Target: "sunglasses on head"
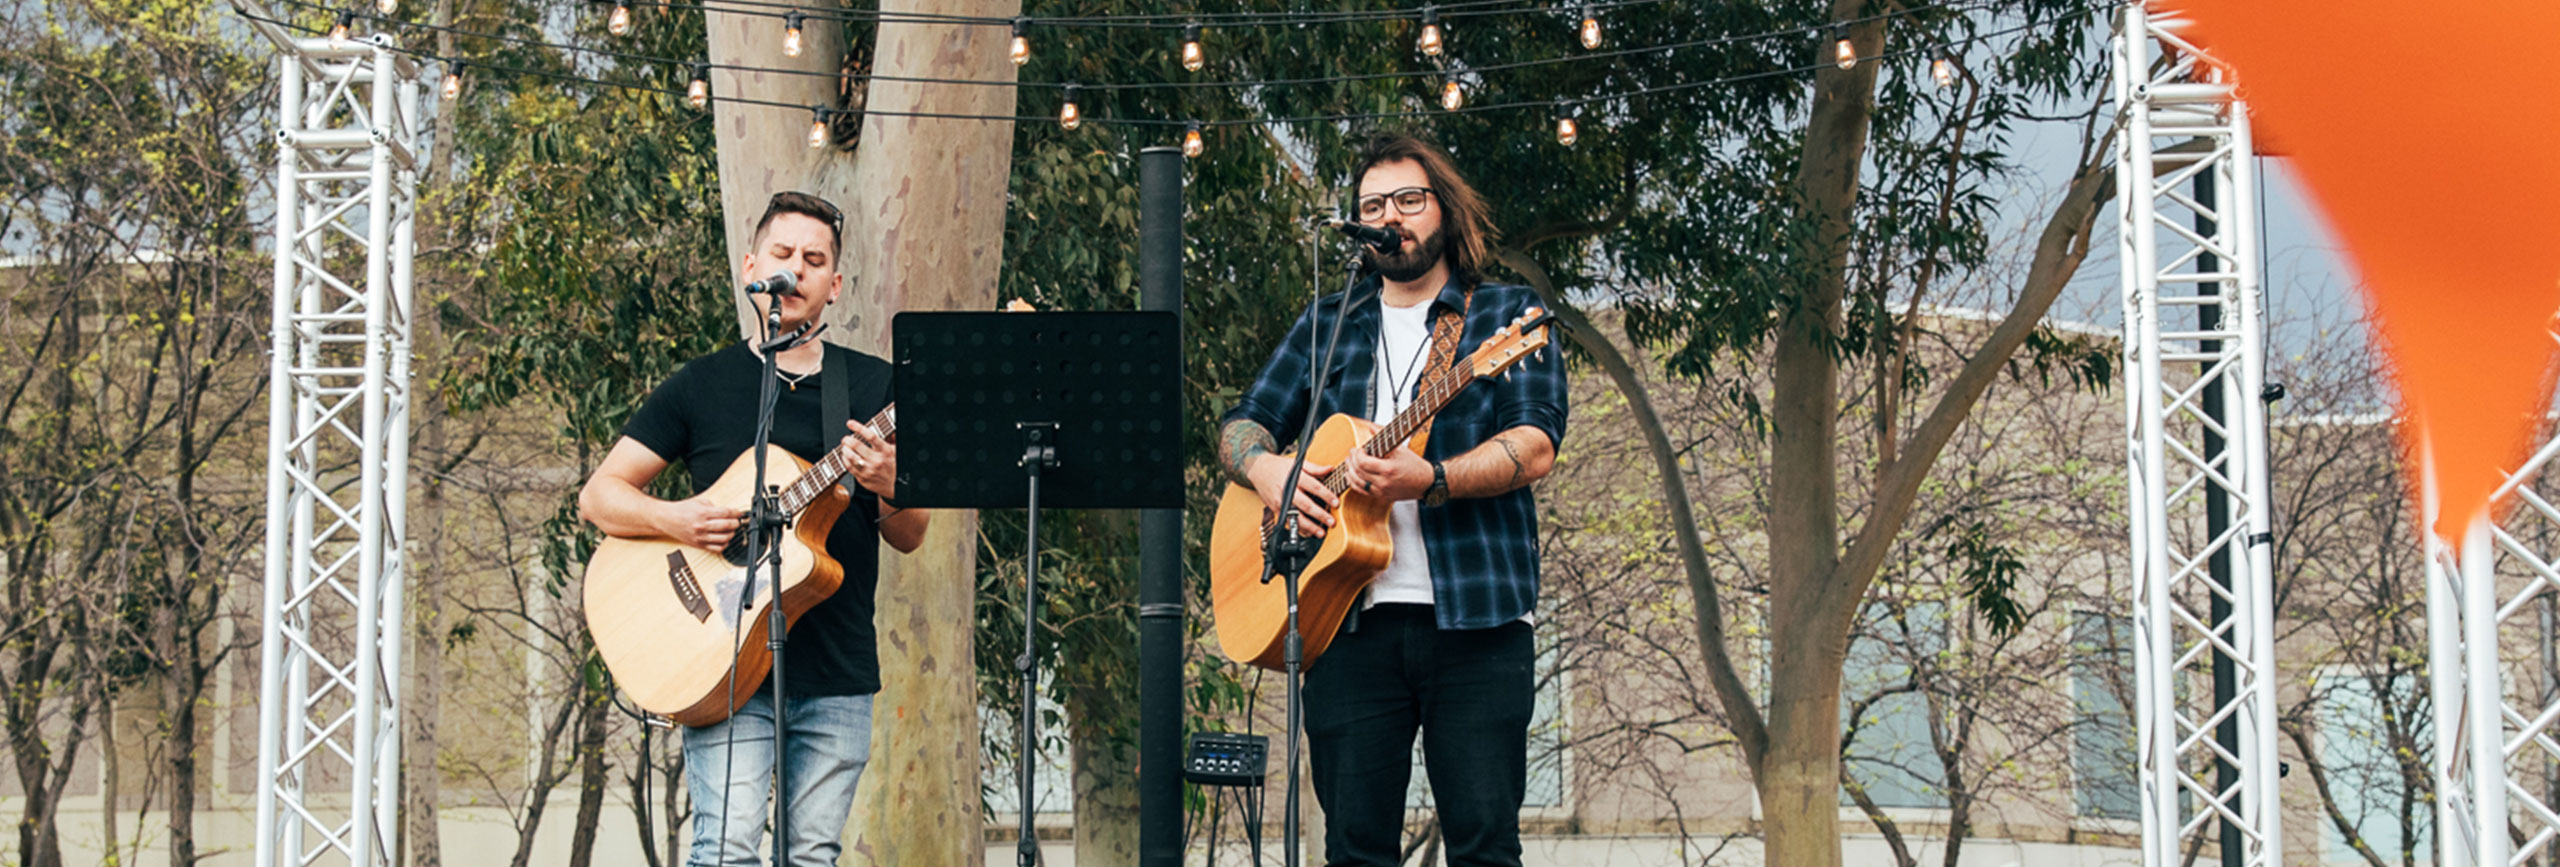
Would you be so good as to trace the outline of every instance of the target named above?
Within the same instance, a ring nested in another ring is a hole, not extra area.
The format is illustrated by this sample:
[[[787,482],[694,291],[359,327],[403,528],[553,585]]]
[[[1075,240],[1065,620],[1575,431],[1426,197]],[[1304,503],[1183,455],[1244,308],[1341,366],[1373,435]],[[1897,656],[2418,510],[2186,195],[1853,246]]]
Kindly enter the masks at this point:
[[[794,191],[777,192],[769,201],[768,210],[783,208],[788,210],[814,212],[818,214],[832,226],[840,227],[843,221],[842,212],[830,202],[813,194]]]

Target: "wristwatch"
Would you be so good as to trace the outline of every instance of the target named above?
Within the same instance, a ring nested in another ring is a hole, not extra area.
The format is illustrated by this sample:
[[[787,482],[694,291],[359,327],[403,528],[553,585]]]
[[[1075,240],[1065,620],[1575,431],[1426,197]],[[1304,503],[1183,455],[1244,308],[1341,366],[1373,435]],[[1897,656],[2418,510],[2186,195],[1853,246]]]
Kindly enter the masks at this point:
[[[1442,505],[1449,499],[1450,494],[1446,477],[1445,467],[1439,460],[1430,461],[1434,477],[1432,482],[1420,499],[1420,505],[1435,507]]]

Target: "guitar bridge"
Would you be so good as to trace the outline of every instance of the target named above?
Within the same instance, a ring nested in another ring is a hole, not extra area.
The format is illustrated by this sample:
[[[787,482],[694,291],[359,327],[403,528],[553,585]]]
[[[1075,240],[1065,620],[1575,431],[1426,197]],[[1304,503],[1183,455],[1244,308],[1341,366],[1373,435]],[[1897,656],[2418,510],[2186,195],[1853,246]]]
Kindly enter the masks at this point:
[[[701,589],[693,570],[681,551],[671,551],[667,553],[668,575],[675,594],[686,611],[696,617],[698,622],[706,622],[712,612],[710,604]]]

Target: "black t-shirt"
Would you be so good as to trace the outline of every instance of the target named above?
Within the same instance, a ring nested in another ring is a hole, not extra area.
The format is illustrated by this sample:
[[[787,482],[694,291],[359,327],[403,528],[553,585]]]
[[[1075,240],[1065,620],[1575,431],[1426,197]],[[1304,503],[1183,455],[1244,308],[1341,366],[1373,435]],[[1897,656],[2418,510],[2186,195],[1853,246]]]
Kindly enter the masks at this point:
[[[788,636],[783,661],[792,695],[857,695],[878,692],[880,685],[873,617],[878,565],[877,498],[847,477],[841,481],[854,491],[852,503],[831,529],[826,547],[845,573],[840,588],[801,617]],[[691,361],[653,391],[621,432],[666,460],[684,462],[697,492],[710,486],[753,444],[762,362],[742,342]],[[779,381],[771,444],[813,462],[837,446],[846,432],[823,417],[824,378],[851,374],[850,406],[854,420],[868,421],[891,402],[891,366],[879,358],[840,346],[826,345],[822,373],[792,387]],[[768,479],[768,484],[787,485],[790,479]]]

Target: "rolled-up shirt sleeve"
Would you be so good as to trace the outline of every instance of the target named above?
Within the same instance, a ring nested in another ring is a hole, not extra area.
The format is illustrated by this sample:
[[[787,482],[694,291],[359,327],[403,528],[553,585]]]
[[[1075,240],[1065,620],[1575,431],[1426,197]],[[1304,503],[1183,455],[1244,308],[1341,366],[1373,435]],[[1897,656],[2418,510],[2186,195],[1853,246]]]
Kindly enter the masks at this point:
[[[1569,390],[1561,346],[1552,344],[1563,339],[1562,331],[1550,326],[1546,332],[1550,345],[1518,362],[1508,377],[1494,381],[1499,397],[1496,403],[1496,432],[1524,426],[1537,428],[1548,436],[1553,447],[1560,450],[1567,426]],[[1524,292],[1529,302],[1522,309],[1536,302],[1535,296]]]
[[[1309,406],[1307,377],[1312,364],[1310,341],[1315,331],[1314,312],[1313,307],[1301,315],[1236,406],[1227,412],[1220,422],[1220,429],[1238,419],[1250,420],[1261,426],[1283,445],[1293,442]]]

